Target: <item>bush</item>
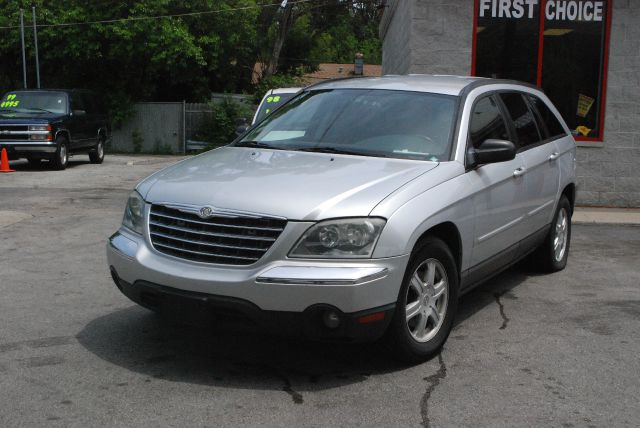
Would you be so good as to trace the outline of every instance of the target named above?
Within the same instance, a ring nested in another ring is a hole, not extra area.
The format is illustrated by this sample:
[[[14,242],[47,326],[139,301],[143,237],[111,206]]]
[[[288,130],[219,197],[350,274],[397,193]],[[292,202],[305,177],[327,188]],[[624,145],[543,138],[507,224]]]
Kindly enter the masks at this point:
[[[249,125],[253,114],[252,109],[248,106],[233,100],[230,98],[226,98],[221,102],[215,103],[211,103],[212,112],[207,120],[204,121],[202,128],[199,133],[209,144],[211,148],[219,147],[231,143],[236,137],[237,121],[242,118],[246,118]]]

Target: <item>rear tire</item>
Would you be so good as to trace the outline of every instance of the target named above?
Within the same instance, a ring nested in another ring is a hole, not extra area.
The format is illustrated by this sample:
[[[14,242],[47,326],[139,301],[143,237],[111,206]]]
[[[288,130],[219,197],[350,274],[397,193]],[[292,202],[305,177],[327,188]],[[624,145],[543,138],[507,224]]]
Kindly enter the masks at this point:
[[[547,236],[544,242],[532,255],[532,263],[535,263],[539,270],[550,273],[559,271],[565,268],[568,258],[571,234],[571,206],[566,196],[562,195],[560,199]]]
[[[422,242],[409,261],[400,290],[394,315],[385,337],[392,353],[401,361],[413,364],[423,362],[439,353],[452,328],[458,302],[458,273],[456,263],[448,246],[441,239],[430,237]]]
[[[58,137],[56,140],[57,148],[51,161],[51,165],[54,170],[65,170],[68,164],[68,140],[64,137]]]
[[[101,164],[104,159],[104,138],[100,137],[97,142],[95,147],[88,153],[89,157],[91,163],[96,164]]]

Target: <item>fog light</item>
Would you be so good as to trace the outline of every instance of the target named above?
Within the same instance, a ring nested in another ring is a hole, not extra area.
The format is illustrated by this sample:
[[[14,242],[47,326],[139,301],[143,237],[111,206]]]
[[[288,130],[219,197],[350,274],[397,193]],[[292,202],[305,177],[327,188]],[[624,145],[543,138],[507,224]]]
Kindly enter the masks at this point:
[[[338,313],[330,310],[323,313],[323,321],[326,327],[333,329],[337,328],[340,324],[341,321]]]

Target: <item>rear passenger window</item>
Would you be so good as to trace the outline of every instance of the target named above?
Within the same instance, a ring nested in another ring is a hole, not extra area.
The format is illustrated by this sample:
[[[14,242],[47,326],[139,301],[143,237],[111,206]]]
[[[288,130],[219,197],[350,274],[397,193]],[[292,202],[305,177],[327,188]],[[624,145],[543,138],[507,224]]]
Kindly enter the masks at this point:
[[[527,95],[528,98],[531,104],[537,111],[543,124],[546,129],[546,139],[555,139],[566,135],[566,133],[556,116],[549,108],[546,103],[539,98],[533,95]]]
[[[469,128],[469,133],[472,144],[474,148],[478,148],[482,142],[488,139],[510,140],[505,123],[500,110],[496,102],[492,96],[488,96],[479,100],[474,107],[471,116]]]
[[[501,93],[500,96],[505,105],[512,120],[518,140],[517,142],[520,148],[536,144],[542,139],[538,131],[534,116],[520,93],[511,92],[509,93]]]

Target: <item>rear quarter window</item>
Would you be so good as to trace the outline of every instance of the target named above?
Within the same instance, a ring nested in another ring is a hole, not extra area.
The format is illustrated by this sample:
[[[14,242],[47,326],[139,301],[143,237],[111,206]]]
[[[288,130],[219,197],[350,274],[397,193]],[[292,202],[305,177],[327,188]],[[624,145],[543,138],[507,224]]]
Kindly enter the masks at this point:
[[[566,135],[566,133],[560,122],[554,113],[550,109],[544,101],[533,95],[529,94],[527,97],[529,101],[538,114],[543,126],[542,127],[546,132],[546,139],[554,139],[562,137]]]

